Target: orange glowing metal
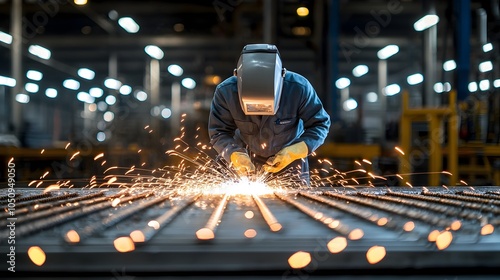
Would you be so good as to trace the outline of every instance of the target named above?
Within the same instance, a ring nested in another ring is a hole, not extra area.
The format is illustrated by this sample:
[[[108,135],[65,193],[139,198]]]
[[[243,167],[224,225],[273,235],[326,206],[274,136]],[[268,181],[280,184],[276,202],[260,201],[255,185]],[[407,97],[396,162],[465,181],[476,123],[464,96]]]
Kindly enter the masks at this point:
[[[28,255],[30,259],[34,264],[38,266],[42,266],[45,263],[46,259],[46,255],[44,251],[38,246],[31,246],[28,250]]]
[[[160,227],[160,223],[159,225],[158,221],[154,220],[152,220],[148,222],[148,226],[156,230],[158,230]]]
[[[197,238],[201,240],[209,240],[215,238],[215,230],[219,223],[222,217],[223,213],[228,201],[230,196],[227,194],[225,194],[215,211],[212,214],[206,224],[204,228],[198,230],[196,233]]]
[[[364,234],[363,230],[359,229],[355,229],[353,230],[349,233],[348,238],[351,240],[357,240],[361,239],[364,235]]]
[[[74,159],[74,158],[80,154],[80,151],[76,152],[75,152],[70,159],[70,161]]]
[[[145,237],[142,231],[138,230],[135,230],[130,233],[130,237],[134,243],[139,243],[145,242]]]
[[[300,269],[305,267],[310,263],[312,259],[310,253],[302,251],[298,251],[290,256],[288,260],[288,262],[291,268],[296,269]]]
[[[269,227],[271,231],[276,232],[281,230],[282,226],[264,203],[257,195],[252,195],[252,197],[257,205],[262,215]]]
[[[380,226],[384,226],[388,223],[388,219],[384,217],[382,218],[381,218],[377,221],[377,225]]]
[[[440,231],[438,230],[434,230],[430,232],[428,236],[428,241],[431,242],[436,242],[438,235],[439,237]]]
[[[375,264],[380,262],[386,255],[386,251],[385,247],[381,246],[375,245],[368,250],[366,254],[367,261],[371,264]]]
[[[329,241],[327,245],[329,251],[334,254],[339,253],[344,250],[347,246],[347,239],[344,237],[336,237]]]
[[[80,237],[78,233],[74,230],[70,230],[65,234],[64,239],[69,243],[79,243],[80,241]]]
[[[249,229],[245,231],[244,234],[245,237],[250,239],[255,237],[257,234],[256,230],[252,229]]]
[[[436,241],[436,245],[439,250],[443,250],[447,248],[451,243],[453,239],[453,236],[451,232],[449,231],[443,231],[437,236]]]
[[[94,157],[94,160],[96,160],[103,157],[104,155],[104,153],[101,153],[97,155]]]
[[[493,233],[494,232],[494,228],[493,225],[489,224],[484,225],[481,229],[481,235],[489,235]]]
[[[253,211],[246,211],[245,214],[244,214],[247,219],[251,219],[255,216],[254,215]]]
[[[133,240],[129,237],[120,237],[116,239],[115,239],[113,243],[116,250],[123,253],[128,252],[135,250],[135,246]]]
[[[337,228],[340,224],[340,221],[338,220],[335,220],[331,221],[328,225],[329,227],[333,229]]]
[[[120,198],[115,198],[112,202],[111,204],[113,206],[111,207],[115,207],[121,202]]]
[[[395,150],[399,152],[400,154],[405,155],[405,154],[402,149],[396,146],[395,149]]]
[[[462,225],[463,224],[459,221],[457,220],[453,222],[450,226],[451,230],[456,231],[460,229]]]
[[[403,227],[403,230],[407,232],[413,231],[415,227],[415,223],[413,221],[409,221],[405,223]]]

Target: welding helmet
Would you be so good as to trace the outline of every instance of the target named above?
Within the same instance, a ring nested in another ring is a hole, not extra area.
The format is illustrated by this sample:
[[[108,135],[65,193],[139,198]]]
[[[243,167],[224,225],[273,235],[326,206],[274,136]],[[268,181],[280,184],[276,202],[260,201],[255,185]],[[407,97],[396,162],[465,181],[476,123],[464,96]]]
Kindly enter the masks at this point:
[[[237,84],[240,104],[243,110],[246,115],[274,115],[278,109],[282,91],[283,81],[286,71],[283,67],[278,49],[275,45],[265,44],[252,44],[244,46],[238,61],[237,67],[234,71],[234,75],[237,76]]]

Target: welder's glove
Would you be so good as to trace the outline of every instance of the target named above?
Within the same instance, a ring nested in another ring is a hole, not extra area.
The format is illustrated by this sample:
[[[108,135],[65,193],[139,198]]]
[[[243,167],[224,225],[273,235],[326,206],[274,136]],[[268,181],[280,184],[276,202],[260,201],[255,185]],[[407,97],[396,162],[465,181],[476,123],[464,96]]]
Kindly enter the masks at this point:
[[[247,153],[241,152],[233,152],[230,157],[231,162],[233,167],[240,176],[247,176],[251,173],[255,172],[255,167]]]
[[[286,147],[281,150],[274,156],[268,159],[266,163],[263,167],[266,172],[276,173],[280,171],[294,161],[303,158],[307,157],[308,153],[308,148],[306,144],[302,141]]]

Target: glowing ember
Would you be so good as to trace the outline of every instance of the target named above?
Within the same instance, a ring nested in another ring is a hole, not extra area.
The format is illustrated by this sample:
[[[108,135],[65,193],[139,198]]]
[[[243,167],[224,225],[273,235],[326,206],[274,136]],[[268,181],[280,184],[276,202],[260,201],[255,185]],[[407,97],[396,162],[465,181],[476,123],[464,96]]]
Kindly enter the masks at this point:
[[[386,251],[385,247],[376,245],[372,247],[367,251],[366,256],[367,259],[370,264],[375,264],[381,261],[386,255]]]
[[[76,243],[80,242],[80,237],[78,233],[74,230],[69,230],[64,237],[67,242],[72,243]]]
[[[60,189],[60,185],[56,184],[52,184],[54,185],[50,185],[44,189],[43,193],[46,193],[51,191]]]
[[[451,243],[453,239],[453,236],[451,232],[449,231],[444,231],[437,236],[436,241],[436,245],[439,250],[443,250],[447,248]]]
[[[112,202],[111,204],[113,206],[111,207],[115,207],[121,202],[120,198],[115,198]]]
[[[460,221],[457,220],[453,222],[450,227],[452,229],[450,230],[456,231],[460,229],[462,224]]]
[[[109,179],[107,183],[107,184],[111,184],[115,182],[116,180],[117,182],[117,177],[113,177]]]
[[[215,238],[215,234],[214,234],[213,230],[212,230],[208,228],[200,228],[196,233],[196,237],[201,240],[208,240],[213,239]]]
[[[434,242],[436,241],[438,236],[439,236],[440,232],[439,230],[434,230],[430,232],[428,236],[428,241],[430,242]]]
[[[413,221],[409,221],[405,223],[403,227],[403,230],[407,232],[413,231],[415,227],[415,225]]]
[[[312,261],[310,253],[302,251],[298,251],[291,256],[289,257],[288,262],[291,268],[296,269],[300,269],[305,267]]]
[[[353,230],[349,233],[348,238],[351,240],[357,240],[361,239],[364,235],[364,234],[363,230],[359,229],[355,229]]]
[[[128,252],[135,250],[135,246],[133,240],[129,237],[120,237],[116,239],[115,239],[113,243],[116,250],[123,253]]]
[[[159,222],[155,220],[152,220],[148,222],[148,226],[155,229],[156,230],[157,230],[161,227],[160,226]]]
[[[46,260],[46,256],[45,252],[39,247],[37,246],[33,246],[28,249],[28,255],[31,260],[34,264],[38,266],[42,266],[45,262]]]
[[[494,228],[493,225],[489,224],[487,224],[483,226],[481,230],[481,235],[488,235],[493,233],[494,232]]]
[[[145,237],[142,231],[138,230],[135,230],[130,233],[130,238],[136,243],[140,243],[145,242]]]
[[[246,211],[245,213],[245,217],[248,219],[251,219],[255,216],[254,215],[253,211]]]
[[[249,229],[244,232],[244,236],[248,238],[254,238],[257,234],[256,230],[252,229]]]
[[[334,253],[338,253],[344,250],[347,246],[347,239],[344,237],[336,237],[334,238],[328,242],[327,246],[330,252],[336,254]]]

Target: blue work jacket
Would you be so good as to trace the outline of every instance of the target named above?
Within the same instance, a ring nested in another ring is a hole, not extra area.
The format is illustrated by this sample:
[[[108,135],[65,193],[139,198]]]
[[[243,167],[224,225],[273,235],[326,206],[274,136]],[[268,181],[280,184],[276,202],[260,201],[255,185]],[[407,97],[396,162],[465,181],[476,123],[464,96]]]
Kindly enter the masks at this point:
[[[307,145],[309,154],[315,151],[319,146],[323,144],[328,134],[330,125],[330,119],[313,87],[305,77],[287,70],[283,83],[283,87],[279,107],[275,115],[245,115],[240,104],[237,87],[237,78],[233,76],[228,78],[217,86],[212,101],[208,124],[208,129],[210,141],[214,148],[226,161],[230,163],[230,156],[234,151],[247,152],[254,158],[260,159],[261,163],[285,147],[298,142],[304,141]],[[303,168],[302,172],[309,172]]]

